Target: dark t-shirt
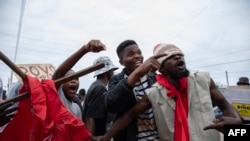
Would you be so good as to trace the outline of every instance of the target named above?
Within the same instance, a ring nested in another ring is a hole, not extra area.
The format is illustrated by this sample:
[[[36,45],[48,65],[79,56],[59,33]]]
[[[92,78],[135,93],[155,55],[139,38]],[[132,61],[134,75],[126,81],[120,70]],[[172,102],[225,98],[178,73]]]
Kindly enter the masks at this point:
[[[86,120],[84,119],[89,118],[93,118],[95,121],[95,132],[94,136],[104,135],[106,131],[107,113],[104,102],[104,98],[103,93],[107,90],[105,86],[101,81],[97,80],[94,83],[93,82],[87,92],[86,98],[84,103],[83,118],[85,122]]]

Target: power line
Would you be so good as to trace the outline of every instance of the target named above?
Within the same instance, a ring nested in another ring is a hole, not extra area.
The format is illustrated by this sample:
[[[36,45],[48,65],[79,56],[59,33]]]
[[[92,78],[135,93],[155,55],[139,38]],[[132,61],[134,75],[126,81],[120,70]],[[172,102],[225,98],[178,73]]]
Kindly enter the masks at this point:
[[[229,72],[232,73],[242,73],[249,72],[250,74],[250,70],[242,70],[244,71],[239,71]]]
[[[50,49],[59,46],[65,45],[68,46],[72,46],[72,43],[68,43],[48,41],[34,38],[31,38],[23,36],[20,38],[25,39],[27,39],[25,40],[20,40],[18,49],[34,51],[35,52],[39,51],[40,52],[44,50],[49,49],[51,50],[49,53],[53,53],[65,55],[66,52],[76,51],[76,47],[64,48],[64,51],[55,49],[56,50],[53,50]],[[3,47],[8,47],[8,49],[14,50],[15,46],[14,45],[14,41],[7,39],[8,38],[4,39],[3,40],[0,36],[0,45]],[[7,35],[10,36],[15,36],[12,34],[0,33],[1,34]],[[30,42],[34,42],[36,44],[31,44]],[[32,47],[32,48],[29,47],[33,46]],[[26,41],[29,40],[28,42]],[[49,43],[48,45],[46,44]],[[72,42],[74,42],[73,40]]]
[[[30,40],[35,41],[43,42],[57,44],[71,44],[68,42],[77,42],[75,41],[61,42],[56,42],[53,40],[54,41],[43,40],[31,37],[22,35],[22,39]],[[1,33],[0,31],[0,34],[10,36],[16,36],[13,34],[5,33]],[[65,39],[60,39],[60,41],[65,41]],[[6,39],[5,41],[7,41]],[[8,42],[10,42],[9,40]]]
[[[34,47],[41,47],[42,50],[46,48],[51,49],[51,47],[64,46],[70,46],[70,48],[64,48],[64,52],[67,52],[78,49],[76,48],[78,47],[72,47],[72,45],[78,41],[59,42],[55,41],[53,41],[43,40],[35,38],[27,37],[29,36],[24,36],[22,35],[21,39],[22,39],[19,44],[19,49],[21,48],[26,50],[39,51],[41,50]],[[9,45],[12,43],[14,43],[14,41],[8,38],[1,38],[1,35],[0,38],[0,43],[4,44],[5,45],[0,45],[2,46],[14,48],[14,45]],[[6,35],[12,37],[10,36],[14,36],[13,34],[3,33],[0,32],[0,34]],[[52,52],[61,53],[62,50],[51,50]],[[60,41],[65,41],[65,39],[60,39]],[[33,48],[31,49],[30,50],[29,46],[32,46]],[[35,43],[37,44],[30,44],[30,42]],[[7,45],[4,43],[10,43]]]
[[[245,60],[240,60],[228,62],[220,63],[221,64],[216,64],[204,66],[195,67],[197,68],[201,68],[210,67],[222,65],[236,63],[245,61],[249,61],[250,59],[243,59]]]
[[[214,0],[210,0],[208,3],[208,4],[205,5],[196,15],[192,17],[190,21],[185,25],[184,26],[179,32],[178,31],[176,35],[175,33],[174,39],[175,38],[183,32],[184,32],[185,29],[197,18],[203,13],[212,2]]]
[[[249,51],[250,49],[248,48],[240,50],[237,51],[234,51],[226,53],[223,53],[223,55],[213,56],[205,58],[203,58],[195,60],[189,61],[190,62],[197,62],[205,60],[212,59],[225,56],[227,55],[234,54],[245,51]]]

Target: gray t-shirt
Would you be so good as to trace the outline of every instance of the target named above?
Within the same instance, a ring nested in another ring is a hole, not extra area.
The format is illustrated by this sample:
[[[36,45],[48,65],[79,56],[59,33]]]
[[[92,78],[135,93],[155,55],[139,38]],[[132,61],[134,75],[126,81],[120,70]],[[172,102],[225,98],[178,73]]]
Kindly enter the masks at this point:
[[[81,109],[80,108],[76,103],[72,101],[72,102],[70,101],[66,98],[62,89],[62,85],[61,85],[58,90],[58,93],[60,98],[62,102],[69,111],[73,114],[81,119],[82,119]]]

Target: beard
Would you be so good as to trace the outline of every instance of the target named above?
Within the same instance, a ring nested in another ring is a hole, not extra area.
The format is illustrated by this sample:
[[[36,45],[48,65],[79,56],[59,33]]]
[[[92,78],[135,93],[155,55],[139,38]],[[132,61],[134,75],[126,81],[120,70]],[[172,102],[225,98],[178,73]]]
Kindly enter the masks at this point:
[[[186,69],[185,71],[173,74],[172,75],[173,80],[174,79],[178,79],[189,76],[189,72],[190,74],[189,70]]]

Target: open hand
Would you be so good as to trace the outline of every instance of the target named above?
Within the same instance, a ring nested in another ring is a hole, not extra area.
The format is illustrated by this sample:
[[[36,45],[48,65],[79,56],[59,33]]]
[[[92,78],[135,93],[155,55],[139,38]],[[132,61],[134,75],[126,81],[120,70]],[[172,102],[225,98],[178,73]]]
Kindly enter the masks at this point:
[[[228,117],[224,117],[223,115],[223,117],[216,119],[214,119],[212,123],[209,125],[205,127],[204,126],[204,130],[215,129],[223,133],[224,133],[224,125],[239,125],[244,123],[242,122],[241,118]]]

